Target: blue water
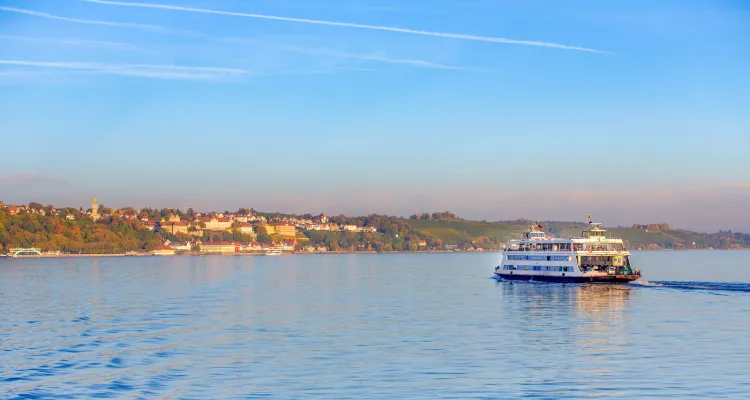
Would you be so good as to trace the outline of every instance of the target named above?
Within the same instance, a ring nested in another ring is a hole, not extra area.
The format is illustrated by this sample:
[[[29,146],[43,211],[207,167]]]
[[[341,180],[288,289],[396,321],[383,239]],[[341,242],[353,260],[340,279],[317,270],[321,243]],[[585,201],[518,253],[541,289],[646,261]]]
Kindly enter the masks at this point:
[[[150,398],[195,399],[220,398],[519,398],[746,398],[750,397],[750,251],[688,251],[684,252],[638,252],[633,257],[634,265],[642,270],[646,281],[626,286],[514,282],[498,282],[490,278],[499,256],[494,253],[476,254],[317,255],[269,257],[170,257],[0,260],[0,398]]]

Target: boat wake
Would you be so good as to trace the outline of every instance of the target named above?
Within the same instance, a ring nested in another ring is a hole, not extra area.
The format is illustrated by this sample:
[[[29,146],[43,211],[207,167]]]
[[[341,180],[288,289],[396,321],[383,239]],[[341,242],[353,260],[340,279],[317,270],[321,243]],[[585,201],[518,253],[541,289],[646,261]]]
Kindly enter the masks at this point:
[[[684,291],[698,291],[725,292],[750,293],[750,283],[736,282],[710,282],[688,281],[651,281],[639,280],[634,281],[630,284],[636,286],[650,287],[679,290]]]

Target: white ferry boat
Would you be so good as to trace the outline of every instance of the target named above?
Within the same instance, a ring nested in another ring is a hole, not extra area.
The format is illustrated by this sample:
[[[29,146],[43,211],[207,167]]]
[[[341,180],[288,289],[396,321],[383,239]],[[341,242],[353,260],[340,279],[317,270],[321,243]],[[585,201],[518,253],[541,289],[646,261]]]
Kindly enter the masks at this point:
[[[274,247],[272,248],[271,248],[265,252],[265,255],[269,256],[273,256],[282,255],[282,249],[279,247]]]
[[[43,254],[39,248],[11,248],[8,253],[6,257],[13,258],[28,256],[42,256]]]
[[[631,267],[629,251],[625,247],[621,238],[608,238],[605,230],[600,228],[600,224],[589,221],[590,229],[582,231],[581,237],[573,238],[548,238],[540,225],[524,233],[524,239],[510,241],[504,250],[501,264],[495,268],[495,275],[505,280],[531,280],[538,281],[573,282],[627,283],[641,277],[640,271]]]

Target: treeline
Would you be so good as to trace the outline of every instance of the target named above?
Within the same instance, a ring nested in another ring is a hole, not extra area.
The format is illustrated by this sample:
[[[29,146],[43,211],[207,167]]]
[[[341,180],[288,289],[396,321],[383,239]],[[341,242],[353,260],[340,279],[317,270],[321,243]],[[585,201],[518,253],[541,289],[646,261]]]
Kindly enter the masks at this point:
[[[123,220],[112,217],[103,219],[96,222],[89,219],[79,219],[69,220],[64,217],[73,210],[62,209],[57,216],[26,213],[11,216],[4,208],[0,213],[0,243],[5,251],[15,247],[36,247],[46,251],[59,251],[73,253],[119,253],[129,251],[149,251],[160,245],[162,239],[160,235],[142,227],[139,222]]]
[[[414,220],[430,220],[453,221],[460,221],[465,220],[457,216],[453,213],[446,211],[444,212],[438,212],[430,214],[431,213],[425,213],[415,214],[411,215],[409,219]]]
[[[158,224],[152,231],[137,219],[128,218],[129,215],[148,216],[152,221],[178,214],[187,217],[194,211],[183,212],[171,209],[140,209],[124,208],[116,210],[100,207],[99,212],[106,216],[94,221],[82,209],[66,208],[56,210],[51,206],[32,203],[29,211],[24,211],[12,216],[6,208],[0,208],[0,246],[4,252],[17,247],[35,247],[45,251],[58,251],[72,253],[123,253],[129,251],[151,251],[167,240],[174,242],[180,241],[225,242],[232,241],[245,243],[255,241],[264,243],[282,241],[279,235],[269,235],[261,225],[257,227],[256,235],[244,234],[237,231],[203,231],[201,237],[183,233],[174,234],[160,230]],[[323,246],[330,251],[411,251],[442,248],[443,242],[412,228],[399,217],[375,214],[361,217],[331,216],[329,222],[342,225],[352,225],[375,228],[376,232],[326,231],[297,231],[298,247],[312,246],[317,247]],[[285,215],[289,217],[312,219],[312,215]],[[249,213],[255,210],[241,209],[239,213]]]
[[[324,246],[333,251],[377,251],[381,252],[398,251],[414,251],[428,249],[434,249],[442,247],[442,241],[424,234],[412,228],[400,218],[390,216],[373,214],[369,216],[359,217],[333,216],[329,218],[330,221],[339,224],[363,226],[377,229],[376,233],[363,232],[309,231],[304,232],[312,246]]]

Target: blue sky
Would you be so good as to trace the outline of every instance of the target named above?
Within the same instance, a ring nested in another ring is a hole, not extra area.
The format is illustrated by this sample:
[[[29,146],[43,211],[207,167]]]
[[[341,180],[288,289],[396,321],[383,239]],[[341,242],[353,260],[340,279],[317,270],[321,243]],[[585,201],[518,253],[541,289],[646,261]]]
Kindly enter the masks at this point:
[[[583,220],[589,211],[608,224],[663,222],[690,229],[750,229],[750,31],[750,3],[742,1],[673,1],[399,0],[228,0],[98,1],[0,0],[0,128],[4,149],[0,164],[0,199],[8,203],[39,202],[79,206],[96,195],[104,205],[234,209],[245,206],[266,210],[360,214],[373,212],[406,215],[417,211],[450,210],[475,219],[537,218]]]

